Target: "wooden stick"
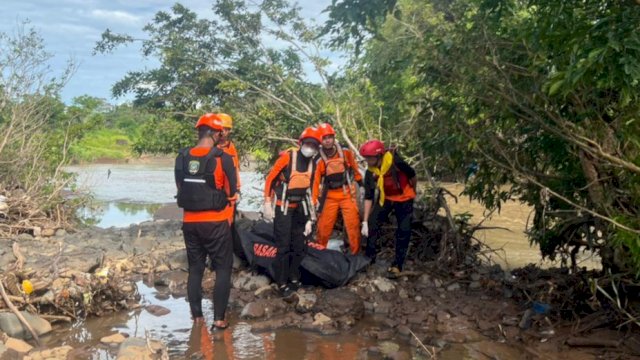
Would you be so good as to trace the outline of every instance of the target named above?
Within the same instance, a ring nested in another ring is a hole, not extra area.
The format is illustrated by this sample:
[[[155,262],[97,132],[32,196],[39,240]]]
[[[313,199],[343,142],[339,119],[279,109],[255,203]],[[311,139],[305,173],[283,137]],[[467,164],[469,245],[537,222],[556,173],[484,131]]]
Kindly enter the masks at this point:
[[[425,351],[430,357],[431,358],[435,358],[435,349],[433,353],[427,349],[427,348],[422,342],[415,334],[410,328],[409,331],[414,338],[415,338],[418,343]]]
[[[33,338],[36,342],[38,346],[43,346],[37,334],[19,311],[13,304],[7,295],[5,291],[4,286],[2,281],[0,281],[0,292],[2,296],[4,301],[12,312],[15,314],[22,324],[24,328],[26,328],[31,334]]]
[[[25,262],[25,258],[21,252],[20,249],[18,242],[13,242],[12,247],[13,253],[17,260],[14,266],[15,270],[19,271],[23,269],[22,268]]]

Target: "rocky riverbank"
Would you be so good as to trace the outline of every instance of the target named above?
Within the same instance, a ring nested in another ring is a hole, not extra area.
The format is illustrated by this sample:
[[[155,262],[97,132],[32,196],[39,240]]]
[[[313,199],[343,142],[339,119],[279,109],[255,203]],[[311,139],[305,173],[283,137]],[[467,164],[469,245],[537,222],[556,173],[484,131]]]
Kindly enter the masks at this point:
[[[355,328],[375,345],[359,350],[359,357],[404,359],[429,357],[455,346],[474,358],[554,358],[583,359],[596,358],[605,353],[621,357],[634,353],[640,347],[637,334],[618,332],[595,326],[579,333],[575,323],[551,316],[543,304],[522,301],[520,282],[526,274],[504,272],[497,266],[474,265],[452,271],[436,267],[434,263],[409,262],[403,275],[393,280],[384,277],[386,265],[384,259],[360,273],[346,287],[335,289],[307,286],[288,299],[279,298],[268,278],[243,267],[236,260],[230,302],[231,317],[245,319],[255,334],[290,328],[327,335],[349,332]],[[141,308],[135,282],[141,280],[158,288],[167,296],[182,297],[186,295],[186,258],[179,221],[165,220],[144,223],[123,229],[88,228],[71,234],[61,230],[35,237],[23,234],[14,239],[0,241],[0,268],[11,302],[22,310],[38,316],[27,316],[40,337],[55,328],[62,329],[69,324],[81,324],[86,317],[107,316],[117,311]],[[37,344],[19,324],[4,302],[0,302],[0,328],[4,333],[0,341],[0,356],[22,356],[26,359],[64,358],[82,350],[69,347],[55,348],[31,347]],[[104,340],[105,347],[119,346],[117,359],[149,358],[167,356],[167,345],[122,332]],[[212,290],[214,274],[207,272],[204,285],[208,293]],[[145,310],[162,317],[167,311],[159,306]],[[185,302],[184,313],[188,317],[188,307]]]

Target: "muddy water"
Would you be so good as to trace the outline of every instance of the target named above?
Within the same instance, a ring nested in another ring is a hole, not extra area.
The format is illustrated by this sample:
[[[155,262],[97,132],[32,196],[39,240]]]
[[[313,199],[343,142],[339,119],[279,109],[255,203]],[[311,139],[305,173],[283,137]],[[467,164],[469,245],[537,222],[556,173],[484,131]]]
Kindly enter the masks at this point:
[[[459,195],[464,189],[464,184],[443,184],[446,188],[458,197],[458,203],[448,197],[448,204],[454,214],[472,214],[471,223],[478,223],[482,221],[482,225],[491,229],[477,231],[476,237],[494,251],[486,252],[486,256],[504,268],[510,269],[524,266],[531,263],[544,267],[559,266],[559,261],[542,260],[540,252],[536,245],[531,246],[525,232],[533,217],[533,209],[525,204],[515,201],[510,201],[503,204],[500,212],[494,212],[485,221],[485,210],[481,204],[466,197]],[[589,253],[581,253],[578,258],[580,266],[586,266],[590,268],[599,268],[598,258]]]

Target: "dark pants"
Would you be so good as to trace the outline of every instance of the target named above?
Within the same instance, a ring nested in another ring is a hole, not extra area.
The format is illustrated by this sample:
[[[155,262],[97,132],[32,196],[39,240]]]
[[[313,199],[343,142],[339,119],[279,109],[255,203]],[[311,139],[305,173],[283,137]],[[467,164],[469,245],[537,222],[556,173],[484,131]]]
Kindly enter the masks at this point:
[[[226,220],[218,222],[183,223],[183,231],[189,267],[187,286],[187,292],[191,313],[194,318],[203,316],[202,309],[202,281],[205,268],[206,255],[210,257],[212,266],[216,273],[213,296],[214,310],[214,320],[224,320],[230,292],[230,282],[233,262],[231,233],[229,224]]]
[[[384,205],[380,206],[377,202],[374,204],[373,211],[368,220],[369,234],[366,247],[366,255],[374,261],[378,250],[381,225],[388,220],[390,213],[394,211],[397,221],[395,255],[394,265],[397,265],[402,270],[407,252],[411,235],[411,226],[413,210],[413,200],[401,202],[385,201]]]
[[[289,281],[298,281],[300,278],[300,265],[305,254],[305,246],[304,229],[307,219],[304,213],[303,207],[301,205],[296,208],[289,208],[285,216],[277,205],[274,220],[274,239],[277,249],[277,253],[274,266],[275,280],[278,285],[284,285]]]

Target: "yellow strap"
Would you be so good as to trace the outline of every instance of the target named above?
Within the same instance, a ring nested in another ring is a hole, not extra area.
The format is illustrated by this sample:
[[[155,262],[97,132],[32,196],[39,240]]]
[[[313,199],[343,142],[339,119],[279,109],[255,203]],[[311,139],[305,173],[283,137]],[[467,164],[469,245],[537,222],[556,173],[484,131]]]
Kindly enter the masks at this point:
[[[391,152],[387,152],[382,156],[382,161],[380,167],[368,167],[369,171],[378,176],[377,182],[377,186],[380,191],[380,195],[379,204],[382,206],[384,203],[385,198],[384,185],[384,175],[390,170],[393,163],[393,156]]]

